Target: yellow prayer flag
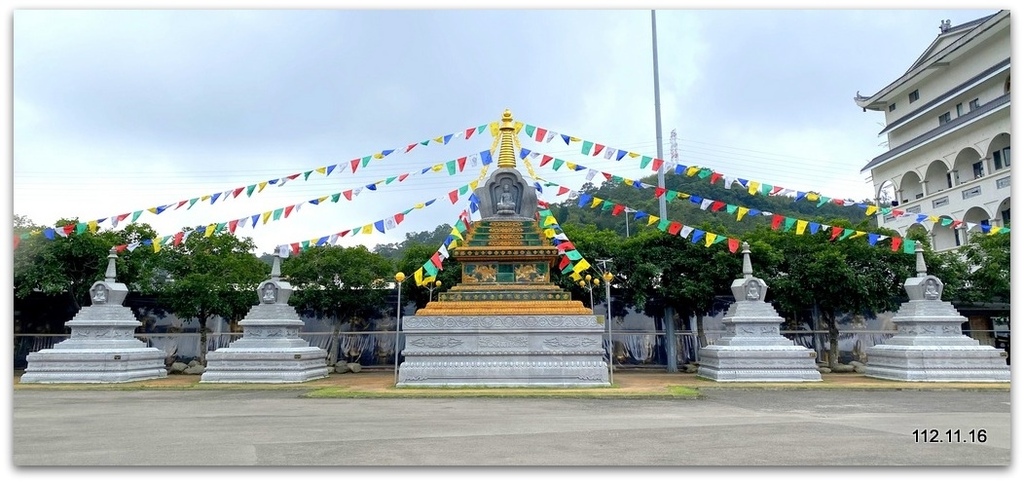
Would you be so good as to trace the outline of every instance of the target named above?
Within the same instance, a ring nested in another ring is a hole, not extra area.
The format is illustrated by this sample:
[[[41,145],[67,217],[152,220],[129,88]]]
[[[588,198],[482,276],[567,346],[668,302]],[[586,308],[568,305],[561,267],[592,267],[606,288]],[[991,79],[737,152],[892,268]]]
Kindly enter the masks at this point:
[[[803,235],[805,231],[808,224],[809,223],[805,220],[798,220],[796,226],[796,233],[799,235]]]
[[[748,184],[748,193],[752,195],[758,194],[760,186],[760,183],[756,181],[749,181]]]
[[[694,176],[700,171],[700,167],[695,166],[691,166],[686,170],[686,175],[690,177]]]
[[[206,228],[205,230],[204,237],[210,237],[213,233],[216,228],[216,224],[209,224]]]
[[[710,247],[713,243],[717,237],[717,235],[713,233],[709,232],[705,232],[705,247]]]
[[[422,268],[420,268],[415,271],[413,275],[415,283],[418,287],[423,285],[423,272]]]
[[[570,278],[574,281],[578,281],[582,280],[582,276],[577,273],[574,272],[569,274]]]
[[[327,196],[323,196],[319,198],[318,199],[318,203],[321,203],[331,197]]]
[[[741,206],[737,208],[737,221],[740,221],[749,211],[749,209]]]
[[[544,220],[544,225],[545,227],[553,225],[558,223],[557,222],[556,220],[552,215],[548,215]]]
[[[627,179],[623,179],[623,183],[626,185],[633,185],[634,181],[635,180]]]
[[[570,141],[574,142],[578,142],[583,141],[579,138],[570,136]]]
[[[265,187],[267,184],[267,182],[262,182],[258,183],[258,188],[259,186],[258,192],[262,192],[262,191]]]
[[[572,272],[577,274],[589,268],[590,268],[590,264],[584,259],[580,259],[575,265]]]
[[[161,249],[160,240],[161,239],[155,238],[152,239],[152,244],[154,252],[154,253],[158,253]]]
[[[477,187],[479,183],[479,180],[474,180],[469,183],[469,186],[471,190],[475,190]]]
[[[928,219],[934,223],[936,223],[940,222],[940,220],[938,216],[937,216],[932,215],[928,216]]]
[[[525,123],[518,121],[517,120],[514,124],[514,134],[518,134],[523,127]]]
[[[265,224],[266,224],[268,220],[272,213],[272,211],[267,211],[262,214],[262,223]]]
[[[869,216],[873,214],[878,211],[878,206],[876,205],[871,205],[867,207],[865,215]]]
[[[211,195],[204,195],[201,197],[201,201],[203,201],[207,200],[211,198]]]
[[[462,235],[458,230],[457,228],[453,228],[450,233],[451,235],[460,240],[464,239]]]
[[[565,165],[568,168],[574,170],[576,169],[576,164],[571,162],[566,162]]]
[[[856,231],[855,234],[850,237],[851,239],[866,235],[866,232],[860,231]]]
[[[499,133],[499,123],[497,122],[493,122],[489,124],[490,131],[493,137],[497,137]]]
[[[546,237],[550,239],[555,237],[557,235],[556,234],[555,230],[551,228],[547,228],[543,232],[545,236]]]
[[[98,229],[98,225],[96,221],[89,221],[88,223],[87,221],[88,230],[92,233],[96,233],[97,229]]]
[[[640,154],[633,152],[629,152],[627,153],[631,158],[635,158],[640,156]]]
[[[821,197],[815,193],[808,193],[805,198],[809,201],[816,201]]]
[[[653,215],[649,215],[648,221],[647,224],[648,226],[652,225],[657,222],[661,219],[658,217]]]
[[[441,171],[444,167],[444,165],[442,164],[437,164],[431,167],[432,171],[438,172]]]
[[[593,200],[591,203],[590,208],[594,208],[603,203],[604,200],[596,197],[595,196]]]
[[[146,210],[152,213],[156,214],[156,208],[154,207],[151,207]]]
[[[326,165],[325,167],[321,167],[314,170],[321,174],[326,174]]]
[[[424,203],[420,202],[421,203],[416,203],[414,206],[415,209],[421,209],[425,207]]]
[[[372,224],[368,224],[363,226],[361,230],[361,234],[371,234],[372,232]]]
[[[384,158],[382,157],[384,157],[382,152],[378,152],[373,155],[373,158],[379,160]]]

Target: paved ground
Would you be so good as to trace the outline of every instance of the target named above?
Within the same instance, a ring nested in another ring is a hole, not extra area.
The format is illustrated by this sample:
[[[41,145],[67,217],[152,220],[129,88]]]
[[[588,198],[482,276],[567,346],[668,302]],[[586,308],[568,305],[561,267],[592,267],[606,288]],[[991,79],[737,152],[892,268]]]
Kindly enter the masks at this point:
[[[196,385],[196,379],[168,378],[162,390],[71,388],[16,384],[13,394],[13,464],[24,469],[34,466],[337,466],[370,467],[421,466],[470,467],[497,466],[618,466],[641,467],[748,466],[1008,466],[1011,461],[1011,413],[1009,385],[985,385],[981,388],[929,386],[923,389],[900,383],[889,385],[848,374],[813,387],[738,385],[715,384],[684,374],[616,374],[617,390],[635,392],[607,398],[383,397],[394,377],[387,372],[338,375],[313,383],[266,389]],[[303,397],[316,387],[346,386],[379,393],[377,398],[318,399]],[[701,398],[687,399],[650,395],[676,384],[699,388]],[[958,432],[962,442],[924,442],[919,432],[934,429],[942,441]]]

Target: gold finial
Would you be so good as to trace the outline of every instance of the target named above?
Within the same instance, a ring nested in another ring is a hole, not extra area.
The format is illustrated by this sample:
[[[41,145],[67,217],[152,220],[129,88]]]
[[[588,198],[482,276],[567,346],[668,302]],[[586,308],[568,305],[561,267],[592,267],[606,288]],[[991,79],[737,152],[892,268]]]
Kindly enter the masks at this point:
[[[516,155],[514,147],[515,126],[510,109],[505,109],[503,113],[499,130],[499,141],[498,168],[516,168]]]

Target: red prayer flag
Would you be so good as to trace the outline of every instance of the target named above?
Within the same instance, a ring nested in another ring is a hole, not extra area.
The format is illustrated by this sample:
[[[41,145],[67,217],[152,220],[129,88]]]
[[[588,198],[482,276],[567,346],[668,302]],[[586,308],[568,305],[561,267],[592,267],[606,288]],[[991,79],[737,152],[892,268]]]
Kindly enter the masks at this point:
[[[739,246],[739,240],[731,238],[730,237],[727,241],[729,250],[731,253],[735,253],[738,250]]]
[[[342,193],[344,195],[347,200],[351,201],[352,199],[352,190],[347,190]]]
[[[711,204],[710,208],[712,212],[716,212],[722,209],[726,205],[724,202],[720,201],[715,201]]]
[[[452,204],[456,203],[458,199],[458,190],[454,190],[449,193],[449,198]]]
[[[292,243],[290,246],[292,249],[293,254],[298,254],[300,251],[300,247],[299,243]]]
[[[612,216],[616,216],[622,212],[625,208],[623,205],[616,204],[613,208],[612,212]]]
[[[436,252],[431,256],[430,262],[431,261],[434,265],[434,266],[441,270],[442,267],[442,261],[440,257],[440,253]]]
[[[678,222],[673,221],[669,223],[668,232],[673,235],[678,235],[678,234],[683,226],[682,224]]]
[[[467,128],[465,132],[465,137],[467,140],[471,138],[472,135],[476,132],[477,128]]]
[[[408,145],[406,149],[405,148],[405,153],[408,153],[412,149],[419,143],[413,143],[409,145]],[[468,139],[468,136],[467,137]]]
[[[902,243],[903,239],[899,237],[893,237],[891,240],[891,248],[893,252],[897,251]]]
[[[538,127],[536,130],[535,140],[539,142],[542,142],[547,134],[547,130],[543,128]]]
[[[399,175],[398,180],[399,182],[403,181],[410,175],[407,173],[403,173],[405,174]]]
[[[286,207],[284,211],[284,217],[287,218],[293,209],[295,205],[291,205],[287,207]]]
[[[560,186],[558,190],[557,195],[562,195],[569,192],[570,191],[567,187],[561,186]]]
[[[121,244],[123,245],[118,245],[113,248],[115,248],[115,252],[119,253],[127,249],[127,244]]]
[[[233,192],[233,197],[237,198],[237,196],[246,188],[242,187],[238,187],[240,188],[236,188]],[[180,206],[181,206],[181,204],[177,205]]]
[[[545,165],[553,160],[553,158],[552,157],[547,155],[543,155],[540,164],[541,167],[545,166]]]
[[[667,190],[664,188],[659,187],[655,187],[655,197],[657,198],[661,198],[665,194]]]
[[[655,158],[653,161],[652,168],[655,172],[656,171],[660,170],[664,162],[662,159]]]
[[[771,226],[772,230],[778,230],[780,225],[784,221],[784,217],[776,214],[777,215],[773,215]]]
[[[605,146],[600,144],[595,143],[594,145],[594,149],[591,155],[596,156],[603,150]]]
[[[458,172],[462,172],[463,171],[466,163],[467,157],[462,157],[457,159]]]
[[[14,235],[13,238],[13,249],[17,249],[20,243],[20,236],[16,235]]]
[[[567,256],[563,256],[559,263],[559,270],[562,270],[569,265],[570,261],[568,257]]]
[[[719,178],[723,177],[718,173],[713,171],[711,177],[710,182],[711,184],[715,184]]]
[[[237,226],[238,220],[231,220],[228,224],[228,226],[229,232],[233,234]]]
[[[357,158],[350,161],[351,166],[351,170],[353,174],[355,173],[359,165],[360,161],[361,160]]]
[[[842,227],[832,227],[832,234],[830,240],[831,241],[836,239],[844,230]]]

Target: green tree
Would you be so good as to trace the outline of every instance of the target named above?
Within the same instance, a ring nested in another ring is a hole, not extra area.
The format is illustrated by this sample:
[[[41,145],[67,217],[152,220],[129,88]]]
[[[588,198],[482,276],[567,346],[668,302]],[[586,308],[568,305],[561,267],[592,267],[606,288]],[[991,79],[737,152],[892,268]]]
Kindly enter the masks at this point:
[[[349,324],[352,330],[367,330],[367,320],[381,316],[388,308],[387,300],[394,274],[394,266],[391,261],[363,247],[320,246],[311,248],[285,260],[282,266],[282,273],[293,286],[294,291],[290,303],[302,312],[332,320],[333,334],[328,352],[331,365],[338,361],[338,334],[342,324]]]
[[[970,238],[970,243],[961,247],[958,253],[969,267],[969,273],[966,277],[966,287],[959,299],[964,302],[973,303],[984,303],[991,302],[1010,303],[1010,250],[1011,246],[1009,233],[991,235],[976,233]],[[948,283],[943,279],[944,284]]]
[[[67,295],[67,303],[75,313],[89,301],[88,291],[93,283],[104,278],[109,251],[112,247],[152,239],[157,235],[148,224],[131,224],[119,231],[99,230],[95,233],[87,230],[65,236],[59,236],[43,227],[35,225],[25,217],[15,216],[15,233],[24,237],[13,255],[14,293],[16,298],[24,298],[36,291],[53,296]],[[117,265],[117,280],[135,291],[152,291],[160,263],[148,247],[140,247],[136,252],[121,251]],[[56,227],[79,224],[77,219],[62,219],[57,221]]]
[[[164,247],[160,253],[164,255],[165,265],[170,280],[161,288],[160,299],[173,312],[182,319],[196,318],[200,325],[200,363],[206,363],[208,323],[211,317],[218,316],[230,321],[240,320],[259,301],[256,290],[259,283],[269,278],[267,267],[254,253],[254,245],[250,238],[237,238],[233,234],[224,232],[205,237],[200,233],[194,231],[180,245]]]
[[[437,251],[444,238],[436,243],[413,242],[407,245],[397,265],[398,269],[406,275],[406,280],[402,285],[402,293],[403,299],[415,302],[417,308],[422,308],[429,302],[428,298],[432,296],[436,300],[439,292],[446,291],[457,284],[461,283],[462,265],[450,257],[443,261],[442,269],[436,274],[436,280],[441,282],[440,287],[435,284],[432,295],[428,286],[417,286],[413,277],[413,273],[424,265]]]
[[[701,242],[696,244],[685,238],[657,231],[648,230],[623,242],[616,264],[616,271],[623,274],[624,295],[631,305],[652,316],[662,315],[665,305],[671,308],[683,319],[694,315],[700,346],[707,345],[707,340],[703,326],[703,316],[714,311],[716,297],[728,294],[731,282],[740,275],[741,260],[738,256],[729,252],[726,245],[721,243],[707,247]]]

